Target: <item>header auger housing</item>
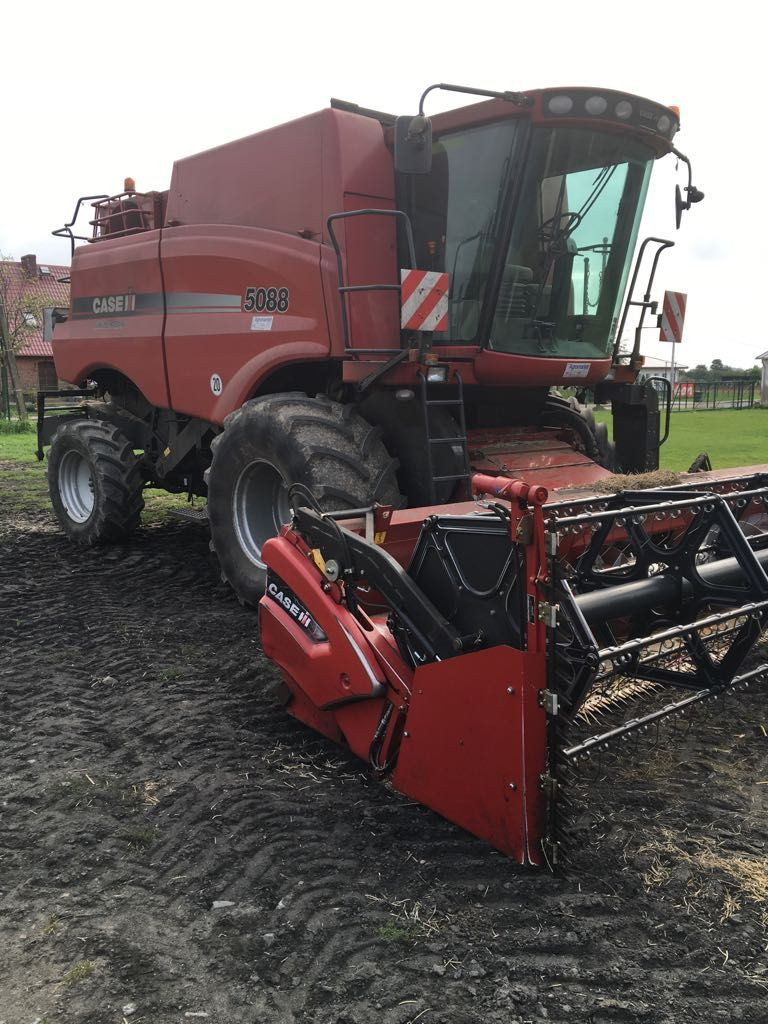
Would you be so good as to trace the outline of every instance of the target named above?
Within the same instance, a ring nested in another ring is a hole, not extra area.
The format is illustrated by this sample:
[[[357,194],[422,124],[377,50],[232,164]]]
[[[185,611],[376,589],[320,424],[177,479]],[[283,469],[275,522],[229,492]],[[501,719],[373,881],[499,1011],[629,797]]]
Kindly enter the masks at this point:
[[[568,844],[567,785],[578,762],[733,690],[767,678],[768,664],[748,665],[745,661],[768,623],[768,474],[691,481],[680,486],[552,502],[520,481],[510,481],[494,499],[435,509],[420,523],[412,512],[375,507],[348,521],[303,507],[264,551],[270,574],[260,610],[263,649],[282,669],[288,711],[365,759],[397,789],[493,844],[521,864],[554,866]],[[475,478],[475,490],[490,491],[488,480]]]

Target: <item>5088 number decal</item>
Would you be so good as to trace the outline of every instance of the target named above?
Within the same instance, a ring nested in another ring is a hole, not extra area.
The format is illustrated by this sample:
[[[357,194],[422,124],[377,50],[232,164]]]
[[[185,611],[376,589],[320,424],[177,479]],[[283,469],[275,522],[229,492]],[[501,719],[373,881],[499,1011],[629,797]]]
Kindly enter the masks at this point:
[[[243,300],[243,312],[272,312],[284,313],[288,311],[290,303],[290,296],[288,287],[277,288],[273,287],[248,287],[245,292]]]

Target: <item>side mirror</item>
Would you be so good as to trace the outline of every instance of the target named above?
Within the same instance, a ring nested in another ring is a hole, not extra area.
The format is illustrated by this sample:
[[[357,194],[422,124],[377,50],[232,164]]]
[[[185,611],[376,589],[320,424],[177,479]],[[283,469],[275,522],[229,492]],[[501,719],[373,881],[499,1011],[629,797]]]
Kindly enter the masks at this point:
[[[675,188],[675,213],[676,229],[679,229],[681,225],[682,214],[685,209],[687,209],[687,204],[683,201],[680,187],[678,183]]]
[[[59,306],[55,307],[44,307],[43,312],[43,338],[45,342],[52,342],[54,329],[56,324],[64,322],[68,319],[68,307]]]
[[[432,126],[430,120],[421,113],[414,117],[408,116],[397,117],[395,123],[395,139],[394,156],[395,170],[400,173],[413,174],[426,174],[431,171],[432,161]]]
[[[690,209],[691,205],[702,201],[704,197],[704,193],[694,186],[690,184],[686,189],[687,195],[687,199],[683,200],[680,186],[676,185],[675,195],[676,217],[676,228],[680,229],[681,220],[683,211]]]

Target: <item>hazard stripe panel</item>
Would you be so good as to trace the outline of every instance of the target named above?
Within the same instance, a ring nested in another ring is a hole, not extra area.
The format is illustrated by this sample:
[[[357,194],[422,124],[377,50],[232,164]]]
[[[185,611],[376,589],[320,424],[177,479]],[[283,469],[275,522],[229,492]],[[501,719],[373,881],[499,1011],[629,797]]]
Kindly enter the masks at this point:
[[[406,329],[429,331],[448,331],[448,308],[449,274],[431,271],[401,269],[401,328]]]
[[[663,310],[660,323],[660,340],[666,342],[681,343],[687,300],[686,293],[676,292],[667,290],[664,295]]]

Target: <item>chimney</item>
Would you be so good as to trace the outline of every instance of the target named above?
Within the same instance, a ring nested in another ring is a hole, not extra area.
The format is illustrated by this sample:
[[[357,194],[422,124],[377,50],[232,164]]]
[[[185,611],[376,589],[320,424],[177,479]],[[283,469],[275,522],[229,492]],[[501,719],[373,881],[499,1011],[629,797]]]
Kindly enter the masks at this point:
[[[37,277],[38,275],[36,260],[36,254],[28,254],[21,257],[21,264],[24,271],[29,277]]]

